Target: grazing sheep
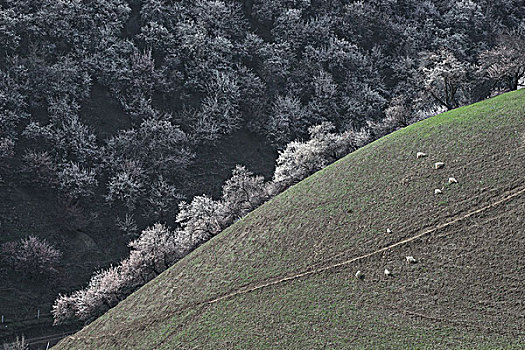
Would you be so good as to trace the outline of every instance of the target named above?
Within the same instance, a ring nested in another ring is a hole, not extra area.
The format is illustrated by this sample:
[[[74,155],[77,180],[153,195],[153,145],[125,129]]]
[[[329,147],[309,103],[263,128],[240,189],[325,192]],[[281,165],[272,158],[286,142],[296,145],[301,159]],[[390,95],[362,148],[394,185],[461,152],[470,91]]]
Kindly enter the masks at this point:
[[[435,169],[441,169],[443,168],[445,164],[442,162],[436,162],[434,166]]]
[[[387,227],[386,233],[389,234],[393,232],[388,228]]]
[[[392,275],[391,271],[385,268],[384,272],[385,276],[391,276]]]
[[[417,152],[417,157],[418,159],[422,158],[427,157],[427,154],[423,152]]]
[[[358,270],[355,275],[356,278],[360,280],[364,279],[364,274],[359,270]]]
[[[412,256],[407,256],[406,259],[407,262],[410,263],[415,263],[418,261]]]
[[[434,192],[435,195],[438,195],[443,193],[444,192],[440,189],[435,189]]]
[[[459,182],[453,177],[449,177],[448,182],[450,184],[454,184]]]

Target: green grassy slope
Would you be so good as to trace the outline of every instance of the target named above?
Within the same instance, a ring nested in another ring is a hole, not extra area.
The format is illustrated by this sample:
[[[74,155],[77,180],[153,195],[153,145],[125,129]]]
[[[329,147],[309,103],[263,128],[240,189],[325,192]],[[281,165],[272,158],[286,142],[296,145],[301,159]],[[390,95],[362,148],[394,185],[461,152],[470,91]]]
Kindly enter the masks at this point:
[[[393,133],[359,150],[303,181],[267,203],[201,247],[99,319],[57,345],[55,349],[329,349],[336,348],[413,349],[518,348],[525,345],[524,291],[525,183],[525,89],[442,114]],[[365,280],[358,280],[353,276],[358,269],[364,272]],[[415,264],[407,264],[405,258],[409,254],[419,261]],[[445,169],[432,169],[437,160],[445,163]],[[458,184],[446,185],[450,175],[459,180]],[[418,151],[427,152],[428,158],[415,159]],[[435,188],[443,188],[443,195],[434,195]],[[394,273],[389,277],[383,275],[385,267]],[[407,239],[405,243],[386,248]]]

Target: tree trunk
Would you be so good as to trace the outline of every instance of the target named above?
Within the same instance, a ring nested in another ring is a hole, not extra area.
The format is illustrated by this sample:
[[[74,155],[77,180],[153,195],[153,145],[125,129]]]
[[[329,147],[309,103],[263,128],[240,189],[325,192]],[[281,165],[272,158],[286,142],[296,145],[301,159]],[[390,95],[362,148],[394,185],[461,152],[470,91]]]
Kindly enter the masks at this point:
[[[518,74],[515,74],[513,77],[510,88],[511,88],[511,91],[514,91],[518,89],[519,78]]]

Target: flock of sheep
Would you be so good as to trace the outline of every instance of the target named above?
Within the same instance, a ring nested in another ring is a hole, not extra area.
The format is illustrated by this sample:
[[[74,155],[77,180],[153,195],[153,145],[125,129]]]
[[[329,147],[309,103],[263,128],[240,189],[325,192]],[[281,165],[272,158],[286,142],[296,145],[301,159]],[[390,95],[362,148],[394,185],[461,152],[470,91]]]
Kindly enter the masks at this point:
[[[406,262],[409,264],[414,264],[418,261],[412,256],[406,256]],[[445,167],[445,164],[442,162],[436,162],[434,165],[434,169],[441,169]],[[358,270],[355,275],[356,278],[360,280],[364,279],[364,273],[360,270]],[[427,154],[423,152],[417,152],[416,156],[418,159],[427,157]],[[453,177],[449,177],[448,182],[449,185],[453,184],[457,184],[459,182]],[[384,276],[392,276],[392,272],[388,268],[384,268]],[[443,193],[444,187],[440,189],[435,189],[434,192],[435,195],[439,195]],[[391,229],[387,227],[386,233],[388,234],[392,233]]]

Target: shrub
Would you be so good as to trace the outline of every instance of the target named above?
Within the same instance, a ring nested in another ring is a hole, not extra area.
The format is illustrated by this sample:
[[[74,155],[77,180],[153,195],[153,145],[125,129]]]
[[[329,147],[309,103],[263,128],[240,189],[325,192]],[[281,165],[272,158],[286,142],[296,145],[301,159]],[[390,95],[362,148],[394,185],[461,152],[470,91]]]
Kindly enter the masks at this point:
[[[189,146],[189,140],[186,134],[176,125],[171,122],[169,115],[156,115],[156,118],[151,118],[143,121],[137,129],[122,131],[117,135],[108,140],[104,152],[104,162],[110,168],[114,169],[119,167],[122,163],[132,161],[152,175],[168,175],[183,171],[189,164],[193,156]]]
[[[139,121],[152,117],[155,113],[151,104],[151,100],[153,95],[154,89],[164,85],[163,72],[156,69],[151,50],[141,53],[135,49],[133,53],[129,55],[129,59],[125,59],[125,63],[129,63],[128,71],[124,71],[126,75],[125,85],[120,87],[117,93],[117,97],[125,110],[133,116]]]
[[[501,35],[498,39],[499,42],[497,46],[482,53],[480,60],[481,62],[480,71],[495,82],[495,87],[502,87],[509,90],[514,90],[518,89],[520,80],[525,77],[525,28],[520,29]]]
[[[136,162],[128,161],[122,165],[122,170],[111,177],[108,183],[108,192],[105,198],[108,203],[120,202],[125,205],[130,211],[134,210],[138,201],[143,195],[145,192],[146,177],[143,170]]]
[[[6,243],[1,246],[2,254],[14,270],[26,276],[33,277],[48,277],[57,272],[58,265],[61,259],[62,253],[43,239],[33,236],[29,236],[28,238],[22,239],[18,242],[10,242]]]
[[[107,269],[97,272],[93,275],[88,285],[85,289],[77,291],[70,295],[61,295],[56,299],[52,309],[55,324],[63,323],[70,320],[77,319],[87,322],[91,321],[118,303],[122,298],[121,289],[124,284],[119,266],[115,267],[113,266]]]
[[[332,133],[334,126],[329,123],[324,123],[309,128],[310,140],[305,142],[295,141],[288,144],[284,150],[280,152],[274,174],[274,183],[281,183],[286,187],[301,180],[365,144],[369,141],[371,135],[366,131],[361,131],[357,132],[352,130],[339,134]]]
[[[107,269],[97,272],[91,279],[87,288],[78,302],[77,316],[84,321],[89,321],[95,318],[117,304],[121,298],[120,289],[123,283],[118,266],[116,267],[113,266]]]
[[[76,102],[65,99],[58,99],[52,103],[49,109],[51,120],[50,124],[42,125],[37,122],[30,122],[22,134],[28,138],[38,142],[38,147],[48,147],[48,153],[54,157],[56,163],[71,161],[77,162],[83,165],[90,165],[96,163],[99,158],[99,151],[96,137],[92,130],[81,122],[78,115],[80,107]]]
[[[257,207],[262,203],[269,198],[267,187],[262,176],[255,176],[252,172],[248,171],[245,167],[237,165],[233,171],[231,178],[226,181],[222,190],[222,200],[224,204],[224,209],[226,216],[223,220],[228,225],[239,218],[242,217]]]
[[[46,152],[26,151],[23,157],[24,167],[24,171],[32,175],[32,179],[38,179],[38,181],[45,183],[56,183],[56,165],[53,160],[51,156]]]
[[[229,72],[221,72],[214,70],[212,73],[212,79],[204,87],[206,95],[201,102],[200,108],[194,115],[195,120],[192,126],[198,140],[202,142],[208,142],[215,141],[223,135],[230,134],[239,128],[242,118],[239,107],[241,93],[239,87],[239,83],[236,74]]]
[[[400,128],[402,128],[414,123],[427,117],[422,111],[416,111],[413,105],[419,102],[404,95],[399,95],[392,99],[389,106],[385,111],[385,118],[378,122],[368,121],[368,128],[373,134],[375,139],[382,137]],[[433,108],[442,111],[446,111],[445,107],[438,105],[432,105]]]
[[[443,49],[438,52],[428,52],[423,55],[423,59],[419,69],[422,75],[426,93],[438,103],[450,110],[460,106],[467,92],[468,76],[471,70],[471,66],[467,63],[459,60],[450,50]]]
[[[133,217],[133,216],[128,213],[127,213],[124,218],[117,218],[117,220],[116,224],[119,229],[127,235],[133,237],[135,237],[137,233],[138,227]]]
[[[157,276],[188,252],[185,244],[180,241],[180,236],[161,224],[157,224],[144,230],[139,238],[131,242],[129,246],[132,250],[129,257],[124,260],[117,266],[113,266],[105,270],[100,271],[94,274],[86,288],[75,292],[70,295],[61,295],[55,300],[52,311],[56,325],[74,319],[78,319],[85,322],[89,322],[102,314],[123,299],[137,288]]]
[[[212,237],[221,232],[224,227],[225,215],[225,208],[223,202],[216,201],[205,195],[194,197],[190,203],[182,202],[179,205],[179,212],[176,217],[176,221],[181,227],[181,235],[187,238],[193,248],[208,240]]]
[[[301,131],[305,129],[306,117],[306,112],[298,98],[279,96],[274,103],[266,128],[267,133],[267,137],[273,145],[280,147],[284,146],[301,135]]]
[[[98,184],[95,171],[91,169],[83,169],[78,164],[71,162],[65,164],[63,168],[58,173],[58,182],[60,190],[70,199],[78,199],[93,196],[95,188]]]
[[[145,211],[145,216],[152,220],[165,222],[169,216],[170,213],[176,210],[177,204],[183,197],[175,186],[169,183],[161,176],[151,185],[147,199],[147,205]]]
[[[67,321],[74,320],[76,317],[77,305],[79,298],[80,291],[76,291],[71,295],[63,295],[61,294],[56,298],[52,307],[52,312],[54,319],[54,323],[55,325],[63,323]]]
[[[175,235],[164,225],[160,224],[156,224],[144,230],[139,238],[129,243],[129,247],[140,254],[142,261],[142,265],[157,275],[172,265],[172,264],[183,256],[183,252],[179,248],[178,242]]]
[[[8,137],[3,137],[5,138],[0,138],[0,160],[1,160],[13,157],[14,153],[14,149],[15,143],[13,139]]]
[[[70,57],[64,56],[55,64],[48,66],[41,70],[42,74],[34,82],[33,90],[41,93],[51,106],[56,100],[67,96],[74,100],[82,101],[86,99],[89,95],[91,83],[91,78],[88,72],[81,64]]]
[[[25,111],[26,105],[26,97],[23,92],[25,88],[24,81],[26,78],[26,70],[15,60],[12,61],[8,74],[0,69],[0,138],[6,137],[10,138],[14,141],[18,133],[16,128],[21,121],[29,117],[29,114]]]

